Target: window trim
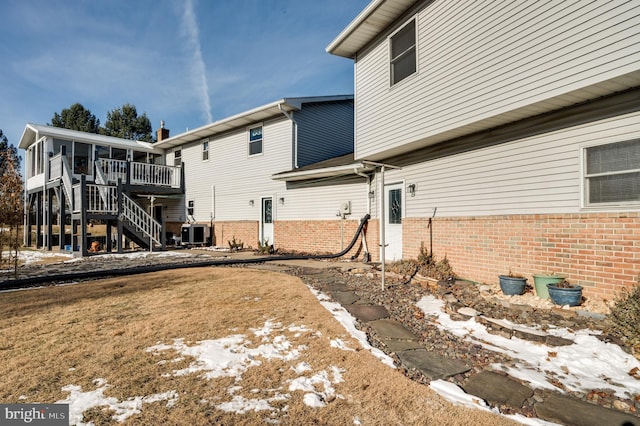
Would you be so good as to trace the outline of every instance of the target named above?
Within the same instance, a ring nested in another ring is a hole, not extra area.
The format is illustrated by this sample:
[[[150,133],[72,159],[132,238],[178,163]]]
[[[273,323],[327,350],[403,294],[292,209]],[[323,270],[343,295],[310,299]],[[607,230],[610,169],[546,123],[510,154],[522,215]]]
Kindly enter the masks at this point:
[[[631,207],[640,208],[640,200],[632,201],[622,201],[595,203],[591,203],[589,199],[589,188],[588,179],[592,177],[605,176],[609,176],[632,173],[636,173],[640,172],[640,168],[612,172],[598,173],[587,175],[587,151],[591,148],[628,142],[635,142],[640,144],[640,138],[631,138],[633,139],[618,140],[607,142],[584,144],[580,146],[580,184],[581,198],[580,196],[581,209],[596,210],[622,208],[629,208]]]
[[[264,153],[264,127],[263,123],[257,123],[247,127],[247,157],[253,157],[262,156]],[[251,154],[251,144],[258,142],[258,140],[251,140],[251,130],[258,128],[261,128],[261,138],[259,139],[260,145],[261,143],[261,148],[259,153]]]
[[[388,38],[388,53],[389,75],[389,81],[390,87],[394,87],[406,80],[418,74],[418,21],[416,16],[414,16],[390,35]],[[411,24],[414,24],[414,41],[413,45],[406,49],[395,57],[393,57],[393,50],[392,46],[394,37],[396,36]],[[411,73],[399,80],[394,82],[394,65],[398,60],[407,56],[413,50],[415,71]]]
[[[201,143],[201,158],[203,162],[205,162],[209,161],[210,157],[209,152],[209,147],[210,143],[208,137],[207,139],[203,139]]]

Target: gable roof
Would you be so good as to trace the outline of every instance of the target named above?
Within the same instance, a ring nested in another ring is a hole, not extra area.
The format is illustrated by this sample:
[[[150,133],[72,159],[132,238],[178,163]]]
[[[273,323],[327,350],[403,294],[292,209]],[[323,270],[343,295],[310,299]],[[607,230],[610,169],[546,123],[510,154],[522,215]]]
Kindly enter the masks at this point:
[[[364,47],[393,22],[418,1],[416,0],[374,0],[325,48],[328,53],[349,58],[355,58],[356,53]]]
[[[106,146],[114,146],[126,149],[135,149],[139,151],[162,153],[162,151],[156,148],[154,144],[148,142],[138,141],[73,130],[51,126],[27,123],[17,147],[21,149],[26,149],[42,136],[46,136],[64,140],[81,142],[86,143],[93,143]]]
[[[166,139],[156,143],[153,145],[166,149],[178,146],[238,128],[243,128],[252,124],[260,122],[273,117],[282,115],[283,111],[288,112],[302,109],[302,104],[313,102],[331,102],[354,99],[353,95],[339,95],[337,96],[329,96],[286,98],[237,114]]]

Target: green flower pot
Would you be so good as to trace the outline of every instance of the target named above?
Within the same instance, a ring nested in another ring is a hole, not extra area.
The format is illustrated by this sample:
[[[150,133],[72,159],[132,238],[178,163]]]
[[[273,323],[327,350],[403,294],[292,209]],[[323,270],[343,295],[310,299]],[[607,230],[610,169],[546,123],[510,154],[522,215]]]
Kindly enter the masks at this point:
[[[536,295],[542,299],[549,299],[549,294],[547,284],[556,284],[563,281],[567,277],[562,275],[549,275],[533,274],[534,282],[534,286]]]

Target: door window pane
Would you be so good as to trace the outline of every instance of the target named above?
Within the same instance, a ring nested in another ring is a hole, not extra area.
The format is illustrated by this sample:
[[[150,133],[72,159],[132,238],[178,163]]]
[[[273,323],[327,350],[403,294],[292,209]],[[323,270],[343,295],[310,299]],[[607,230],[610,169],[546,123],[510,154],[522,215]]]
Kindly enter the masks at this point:
[[[389,197],[388,204],[388,212],[389,224],[402,224],[402,199],[401,201],[402,189],[393,189],[388,192]]]
[[[263,199],[263,223],[265,223],[269,224],[273,222],[272,217],[272,199],[270,198],[266,198],[268,199]]]

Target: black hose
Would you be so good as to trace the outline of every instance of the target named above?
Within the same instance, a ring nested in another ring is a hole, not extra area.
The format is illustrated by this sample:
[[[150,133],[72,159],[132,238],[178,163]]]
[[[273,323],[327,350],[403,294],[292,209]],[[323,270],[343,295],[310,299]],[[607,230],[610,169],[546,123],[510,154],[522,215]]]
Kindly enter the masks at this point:
[[[234,259],[212,260],[199,262],[176,264],[163,264],[139,266],[137,267],[90,271],[74,272],[16,279],[10,279],[0,283],[0,289],[4,290],[21,288],[35,286],[48,283],[121,276],[133,275],[168,270],[198,267],[219,266],[225,266],[239,264],[250,264],[261,263],[271,261],[325,259],[337,258],[343,256],[350,251],[355,244],[363,227],[371,217],[367,213],[361,220],[360,224],[351,242],[345,249],[340,252],[335,254],[315,255],[295,255],[273,256],[244,259]]]

